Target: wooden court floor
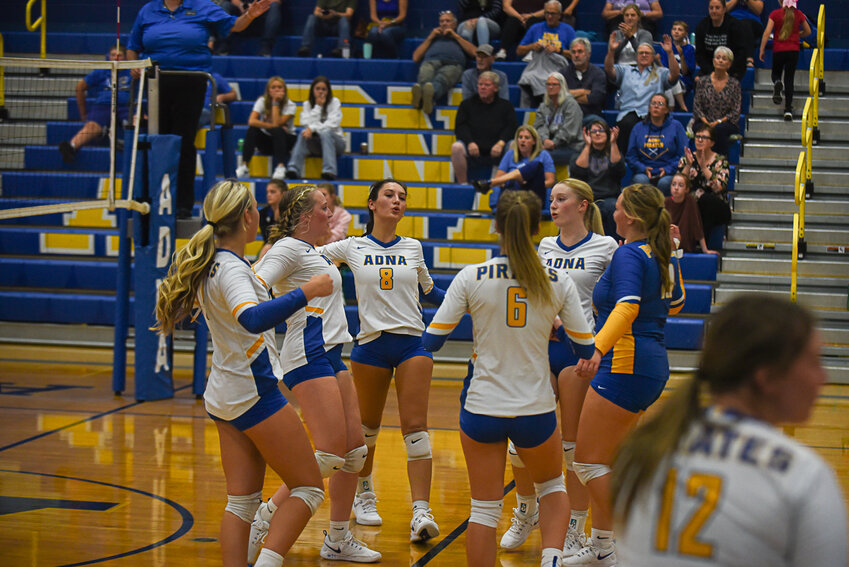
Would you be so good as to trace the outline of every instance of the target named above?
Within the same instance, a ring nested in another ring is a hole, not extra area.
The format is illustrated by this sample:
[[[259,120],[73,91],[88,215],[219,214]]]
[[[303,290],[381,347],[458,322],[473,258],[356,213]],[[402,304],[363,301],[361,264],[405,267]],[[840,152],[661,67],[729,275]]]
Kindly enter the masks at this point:
[[[119,566],[221,565],[217,534],[226,496],[215,427],[191,392],[187,361],[177,360],[175,399],[137,404],[132,396],[132,380],[125,395],[116,397],[111,391],[111,350],[0,345],[0,567],[109,564]],[[449,566],[464,565],[465,524],[469,500],[467,479],[457,431],[459,407],[459,368],[439,367],[431,390],[430,421],[434,458],[434,476],[431,505],[442,534],[426,545],[408,543],[410,508],[404,453],[394,397],[390,395],[377,453],[374,476],[384,523],[381,527],[354,527],[355,535],[383,553],[383,565]],[[814,447],[837,471],[845,496],[849,493],[849,386],[827,386],[808,425],[785,429],[789,434]],[[288,556],[284,565],[332,565],[317,556],[330,509],[325,502]],[[521,549],[498,552],[501,566],[539,565],[539,534],[536,530]],[[505,474],[505,506],[498,533],[506,531],[515,499],[509,470]],[[271,472],[266,477],[266,498],[279,483]]]

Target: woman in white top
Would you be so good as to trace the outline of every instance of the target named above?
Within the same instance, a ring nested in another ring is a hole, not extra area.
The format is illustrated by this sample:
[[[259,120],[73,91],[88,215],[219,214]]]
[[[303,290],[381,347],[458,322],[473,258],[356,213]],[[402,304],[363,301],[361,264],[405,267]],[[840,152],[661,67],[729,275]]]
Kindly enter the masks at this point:
[[[503,503],[504,471],[508,438],[512,441],[533,480],[539,502],[543,566],[561,566],[562,545],[567,531],[569,502],[562,473],[560,436],[556,424],[556,400],[550,383],[547,360],[548,338],[558,313],[565,327],[565,332],[579,356],[590,358],[594,349],[591,327],[584,315],[575,285],[565,272],[541,265],[530,236],[538,231],[541,203],[538,197],[528,191],[508,191],[499,199],[495,221],[504,255],[461,270],[451,283],[444,300],[424,336],[425,348],[434,352],[441,346],[466,312],[470,313],[473,321],[475,350],[461,396],[461,441],[469,473],[471,506],[466,543],[467,560],[474,565],[495,565],[496,531]]]
[[[592,304],[592,295],[595,284],[607,267],[618,245],[613,238],[605,236],[599,210],[593,202],[593,190],[587,183],[570,178],[555,184],[551,194],[551,218],[561,233],[557,236],[543,238],[538,247],[538,254],[545,266],[565,270],[575,283],[585,317],[591,327],[595,326]],[[579,417],[591,376],[580,376],[575,372],[576,356],[571,351],[562,348],[560,342],[564,337],[549,341],[549,366],[555,391],[559,394],[562,443],[566,465],[566,484],[572,510],[568,531],[564,545],[564,556],[568,557],[580,550],[585,540],[584,530],[589,504],[589,495],[572,470]],[[512,446],[509,453],[516,483],[517,504],[511,526],[501,539],[501,548],[512,549],[522,544],[537,524],[537,505],[531,479]]]
[[[339,271],[331,260],[316,250],[315,243],[327,233],[330,214],[326,199],[313,185],[288,190],[280,204],[280,221],[271,230],[272,247],[254,267],[256,274],[278,294],[285,293],[317,274],[329,274],[334,283],[333,294],[315,300],[286,320],[287,329],[280,356],[284,382],[298,400],[303,417],[309,429],[316,449],[315,456],[323,477],[330,477],[329,492],[331,499],[330,524],[320,554],[323,559],[364,562],[379,561],[381,554],[370,549],[353,537],[349,529],[349,522],[357,481],[357,473],[362,469],[368,452],[363,435],[356,391],[350,374],[341,360],[342,345],[351,340],[345,314]],[[285,493],[285,487],[258,509],[250,542],[254,545],[264,537],[263,531]]]
[[[711,317],[696,375],[678,387],[656,416],[634,432],[621,447],[614,466],[613,487],[615,517],[620,526],[617,547],[622,566],[715,566],[740,567],[781,566],[794,567],[847,565],[847,524],[844,498],[832,470],[816,452],[783,434],[778,424],[806,422],[827,376],[821,361],[822,339],[812,316],[800,306],[770,295],[739,295]],[[706,408],[700,404],[702,396],[711,400]]]
[[[312,81],[308,99],[303,104],[300,120],[303,129],[299,135],[287,167],[286,176],[292,179],[303,178],[306,155],[322,155],[322,179],[335,180],[337,176],[337,155],[345,151],[345,143],[341,126],[343,116],[339,99],[333,96],[332,90],[328,77],[318,76]]]
[[[334,286],[328,275],[317,275],[278,299],[269,300],[269,290],[253,272],[244,257],[245,244],[256,239],[259,217],[252,191],[235,181],[221,181],[211,189],[204,200],[203,211],[208,221],[175,256],[169,274],[160,285],[156,309],[159,331],[169,335],[179,320],[197,316],[197,305],[206,317],[213,343],[213,360],[204,397],[206,410],[217,426],[228,495],[220,538],[224,566],[244,565],[251,521],[260,504],[266,464],[272,467],[290,488],[278,504],[284,513],[271,526],[265,546],[257,560],[256,553],[248,559],[258,567],[280,567],[285,555],[324,498],[322,480],[305,430],[295,410],[287,402],[278,388],[280,373],[273,327],[314,298],[330,294]]]
[[[295,142],[294,127],[295,103],[289,100],[286,84],[282,77],[274,76],[268,80],[264,94],[257,99],[248,120],[248,130],[246,134],[242,151],[242,163],[237,170],[237,177],[241,178],[249,176],[249,163],[257,148],[263,153],[272,155],[274,168],[273,178],[283,179],[285,175],[285,160],[289,150]]]
[[[435,287],[424,261],[421,243],[415,239],[397,236],[397,227],[406,210],[407,187],[395,179],[384,179],[371,185],[368,198],[369,220],[364,236],[350,238],[321,247],[319,251],[334,261],[346,263],[353,272],[359,308],[360,331],[351,355],[352,366],[366,443],[370,453],[360,474],[354,508],[357,524],[379,525],[383,522],[376,509],[376,497],[371,475],[375,448],[387,395],[394,371],[401,427],[408,458],[407,468],[413,504],[410,541],[425,541],[439,534],[439,530],[430,513],[429,502],[432,471],[432,457],[427,425],[428,397],[433,365],[432,355],[422,347],[421,335],[425,328],[419,301],[419,289],[433,303],[440,304],[445,293]]]

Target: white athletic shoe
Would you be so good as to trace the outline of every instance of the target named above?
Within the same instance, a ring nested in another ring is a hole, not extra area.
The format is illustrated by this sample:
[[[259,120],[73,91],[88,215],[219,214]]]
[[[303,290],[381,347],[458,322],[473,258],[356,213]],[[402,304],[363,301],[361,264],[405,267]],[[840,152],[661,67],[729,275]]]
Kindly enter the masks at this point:
[[[439,529],[434,519],[430,509],[426,511],[422,510],[415,511],[410,524],[410,542],[424,542],[439,535]]]
[[[371,563],[379,561],[382,556],[379,552],[371,550],[362,542],[353,537],[353,534],[349,531],[345,538],[338,542],[331,542],[325,530],[325,536],[320,555],[322,559],[363,563]]]
[[[251,525],[247,560],[249,564],[255,563],[261,550],[263,544],[269,530],[270,520],[272,515],[268,509],[268,502],[262,502],[256,512],[254,520]]]
[[[275,168],[273,172],[272,177],[274,179],[282,180],[286,178],[286,167],[282,164],[278,164]]]
[[[598,547],[594,545],[590,539],[587,546],[583,547],[579,552],[569,557],[563,558],[563,565],[581,565],[597,567],[611,567],[617,564],[615,549],[614,544],[607,547]]]
[[[569,528],[564,541],[563,550],[563,557],[565,558],[577,554],[586,544],[586,536],[583,534],[579,534],[574,528]]]
[[[495,54],[495,59],[501,61],[506,60],[507,56],[506,50],[502,48]]]
[[[236,177],[242,179],[240,178],[245,178],[249,176],[249,169],[248,165],[243,163],[242,165],[238,166],[237,170],[236,171]]]
[[[373,492],[363,492],[356,495],[353,504],[353,510],[357,524],[371,526],[377,526],[382,525],[382,519],[377,511],[376,504],[377,501],[376,496]]]
[[[539,521],[539,515],[538,511],[529,517],[521,515],[518,508],[513,508],[513,515],[510,528],[504,534],[500,542],[500,547],[506,549],[515,549],[524,543],[532,530],[538,527]]]
[[[532,61],[533,57],[533,51],[531,51],[525,55],[522,59],[523,62],[528,62]]]

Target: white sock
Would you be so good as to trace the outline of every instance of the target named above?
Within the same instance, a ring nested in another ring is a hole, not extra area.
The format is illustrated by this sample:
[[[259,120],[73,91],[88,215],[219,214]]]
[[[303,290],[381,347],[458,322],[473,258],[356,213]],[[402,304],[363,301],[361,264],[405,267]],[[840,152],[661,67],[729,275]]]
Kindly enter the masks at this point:
[[[417,511],[421,511],[427,513],[429,509],[429,501],[425,500],[417,500],[413,502],[413,510],[414,516]]]
[[[328,537],[331,542],[338,542],[343,540],[349,531],[349,521],[330,521],[330,528],[328,532]]]
[[[585,535],[585,526],[587,518],[588,512],[587,510],[572,510],[570,519],[569,528],[574,530],[580,535]]]
[[[358,478],[357,493],[358,494],[365,492],[374,492],[373,487],[372,479],[372,475],[370,473],[369,475]]]
[[[260,512],[260,514],[263,520],[270,522],[274,515],[274,514],[279,507],[273,502],[272,498],[269,498],[266,504],[267,504],[266,513]],[[262,508],[259,509],[262,510]]]
[[[260,552],[258,558],[254,564],[254,567],[281,567],[284,559],[281,555],[267,548],[263,548]]]
[[[524,517],[529,517],[534,515],[537,511],[537,502],[536,495],[532,494],[529,496],[523,496],[518,493],[516,497],[519,514]]]
[[[542,548],[541,564],[540,562],[541,567],[560,567],[562,564],[562,550],[558,548]]]
[[[592,544],[601,548],[607,548],[613,545],[613,530],[603,530],[592,528],[591,532]]]
[[[72,142],[74,141],[70,141],[69,143],[71,147],[75,150],[77,149],[76,145]]]

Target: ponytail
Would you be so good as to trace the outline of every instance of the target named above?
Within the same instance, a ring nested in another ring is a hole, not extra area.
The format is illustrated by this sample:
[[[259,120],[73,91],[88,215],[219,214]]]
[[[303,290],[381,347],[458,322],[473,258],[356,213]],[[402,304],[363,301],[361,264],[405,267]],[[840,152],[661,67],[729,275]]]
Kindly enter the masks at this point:
[[[785,6],[783,15],[782,24],[779,33],[777,34],[777,38],[782,41],[787,40],[792,34],[795,21],[795,9],[789,6]]]
[[[290,190],[285,193],[278,206],[280,211],[280,220],[270,227],[268,241],[272,245],[281,238],[291,236],[297,228],[304,214],[310,211],[315,206],[314,194],[317,190],[316,186],[312,185],[304,185]]]
[[[646,233],[647,240],[660,270],[661,289],[662,295],[671,292],[674,282],[670,274],[669,265],[672,252],[672,243],[670,235],[671,216],[664,206],[665,196],[656,187],[646,184],[633,184],[623,189],[622,193],[624,210],[628,217],[639,221]]]

